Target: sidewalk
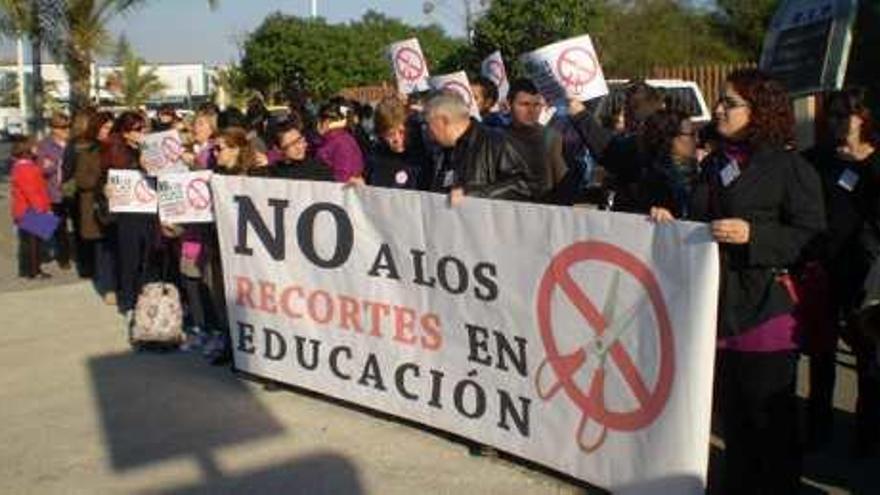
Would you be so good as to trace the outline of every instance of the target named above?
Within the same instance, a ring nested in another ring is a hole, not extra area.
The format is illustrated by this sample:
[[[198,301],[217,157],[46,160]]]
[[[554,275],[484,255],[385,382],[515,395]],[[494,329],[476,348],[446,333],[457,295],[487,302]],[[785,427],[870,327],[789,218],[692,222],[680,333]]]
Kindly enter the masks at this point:
[[[0,294],[0,360],[5,366],[0,378],[0,425],[0,493],[164,493],[179,494],[214,493],[395,494],[429,493],[478,494],[569,494],[583,491],[570,484],[504,460],[470,456],[466,447],[439,435],[304,394],[264,391],[260,386],[240,379],[224,368],[212,368],[195,356],[179,353],[134,355],[127,346],[121,319],[112,308],[103,305],[87,283]]]

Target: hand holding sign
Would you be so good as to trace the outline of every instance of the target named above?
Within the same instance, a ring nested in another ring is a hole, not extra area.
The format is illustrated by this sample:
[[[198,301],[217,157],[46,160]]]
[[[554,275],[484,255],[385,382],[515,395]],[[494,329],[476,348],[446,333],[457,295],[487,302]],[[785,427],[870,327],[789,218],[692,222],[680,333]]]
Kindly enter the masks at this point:
[[[108,181],[105,189],[111,212],[116,213],[157,213],[157,197],[154,182],[138,170],[109,170],[108,175]]]
[[[585,35],[550,45],[522,56],[522,61],[530,78],[534,81],[549,102],[572,98],[587,100],[608,94],[608,88],[594,48],[589,36]]]
[[[208,171],[197,171],[184,173],[166,174],[159,178],[159,210],[161,222],[169,224],[196,223],[210,223],[214,221],[213,212],[213,199],[210,184],[212,172]]]

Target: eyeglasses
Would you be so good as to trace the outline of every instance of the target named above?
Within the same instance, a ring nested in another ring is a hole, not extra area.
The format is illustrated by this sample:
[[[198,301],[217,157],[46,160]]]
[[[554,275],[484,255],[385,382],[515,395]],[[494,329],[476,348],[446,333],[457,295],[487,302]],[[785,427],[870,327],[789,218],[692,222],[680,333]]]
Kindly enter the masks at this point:
[[[302,145],[306,143],[305,136],[301,136],[296,139],[292,140],[287,143],[282,143],[280,147],[281,147],[282,150],[286,150],[292,147]]]
[[[730,110],[738,108],[746,107],[750,107],[750,104],[744,100],[725,95],[719,98],[718,105],[722,106],[726,110]]]

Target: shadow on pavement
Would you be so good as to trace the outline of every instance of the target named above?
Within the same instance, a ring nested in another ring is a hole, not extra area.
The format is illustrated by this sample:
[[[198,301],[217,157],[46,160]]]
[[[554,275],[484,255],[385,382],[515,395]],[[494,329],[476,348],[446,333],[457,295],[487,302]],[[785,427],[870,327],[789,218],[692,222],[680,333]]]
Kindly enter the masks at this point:
[[[160,488],[161,493],[183,494],[233,492],[275,493],[326,493],[357,494],[361,491],[355,467],[343,458],[328,454],[288,462],[243,475],[226,476],[215,462],[215,450],[283,435],[286,430],[253,395],[246,385],[230,374],[207,366],[200,360],[184,354],[125,353],[89,359],[88,365],[107,449],[112,469],[120,473],[169,460],[194,459],[201,468],[203,482],[195,486]]]
[[[160,491],[164,495],[211,495],[221,493],[269,493],[333,495],[359,495],[363,492],[358,479],[356,468],[349,462],[336,454],[322,454],[308,457],[232,478],[217,478],[209,480],[206,483]]]
[[[856,458],[852,455],[853,434],[855,430],[855,415],[835,408],[834,415],[833,438],[830,444],[818,450],[804,453],[802,469],[802,480],[800,494],[807,495],[833,493],[871,494],[880,493],[880,457]],[[723,475],[722,471],[724,450],[713,445],[710,452],[709,485],[707,494],[722,494]],[[801,403],[801,430],[805,429],[805,401],[798,399]],[[712,431],[723,439],[721,429],[715,424]]]

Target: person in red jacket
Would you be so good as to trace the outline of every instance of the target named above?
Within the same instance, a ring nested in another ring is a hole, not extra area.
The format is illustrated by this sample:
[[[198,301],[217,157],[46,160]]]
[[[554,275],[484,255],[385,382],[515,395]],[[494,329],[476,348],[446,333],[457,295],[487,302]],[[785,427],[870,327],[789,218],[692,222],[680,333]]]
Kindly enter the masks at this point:
[[[48,191],[48,187],[41,167],[35,162],[37,141],[32,137],[17,138],[13,145],[11,155],[12,162],[10,184],[11,206],[13,220],[17,226],[28,210],[32,210],[38,213],[48,213],[51,209],[51,202]],[[50,278],[49,274],[41,270],[41,241],[39,237],[19,228],[19,275],[28,278]]]

